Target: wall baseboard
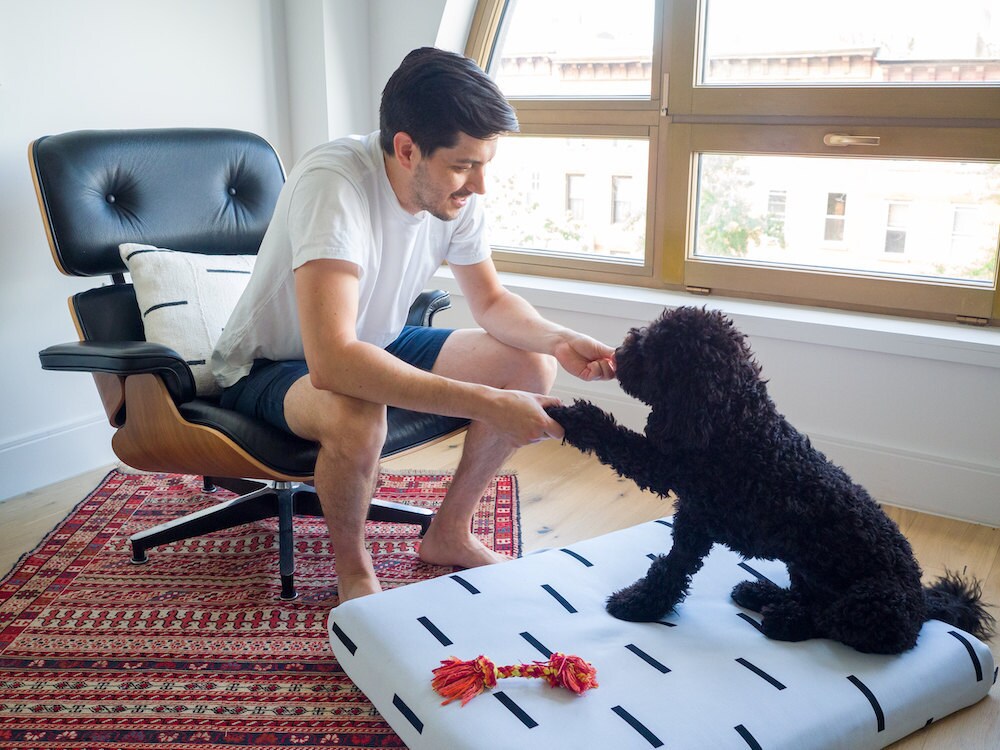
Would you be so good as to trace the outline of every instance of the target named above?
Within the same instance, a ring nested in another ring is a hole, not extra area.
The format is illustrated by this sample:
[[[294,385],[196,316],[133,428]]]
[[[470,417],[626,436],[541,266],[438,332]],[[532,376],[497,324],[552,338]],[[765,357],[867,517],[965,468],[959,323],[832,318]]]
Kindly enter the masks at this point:
[[[834,437],[806,431],[815,447],[836,464],[844,468],[855,482],[865,487],[876,501],[926,513],[1000,528],[1000,471],[991,466],[971,464],[940,456],[927,455],[896,449],[882,445]],[[648,407],[623,395],[609,395],[593,385],[572,383],[572,392],[558,382],[551,394],[569,404],[576,398],[590,400],[614,414],[618,422],[641,432],[646,421]]]
[[[42,433],[28,436],[0,447],[0,501],[92,470],[96,467],[117,462],[111,447],[111,437],[113,430],[103,415]]]
[[[1000,471],[993,467],[962,462],[946,457],[920,454],[879,445],[813,433],[809,435],[816,447],[841,466],[878,501],[927,513],[1000,528]],[[101,417],[0,447],[0,501],[83,473],[117,461],[111,449],[112,428]],[[569,404],[575,397],[591,400],[615,414],[619,422],[640,431],[649,412],[645,406],[623,395],[609,394],[601,386],[571,382],[572,391],[558,382],[552,394]]]

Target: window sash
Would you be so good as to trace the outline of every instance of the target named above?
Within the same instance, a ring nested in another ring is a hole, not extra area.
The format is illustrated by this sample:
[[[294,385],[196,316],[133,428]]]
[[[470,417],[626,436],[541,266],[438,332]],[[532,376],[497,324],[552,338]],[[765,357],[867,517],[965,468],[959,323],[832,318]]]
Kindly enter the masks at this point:
[[[970,287],[945,281],[873,277],[859,273],[765,267],[693,257],[685,249],[680,281],[683,285],[735,296],[748,296],[809,305],[823,304],[844,308],[946,318],[994,318],[995,289]],[[669,193],[690,192],[687,201],[692,203],[697,153],[723,153],[823,155],[873,156],[865,147],[854,146],[843,149],[824,145],[823,138],[830,130],[830,126],[810,125],[789,126],[716,124],[671,126],[678,157],[671,162],[666,188]],[[961,158],[971,160],[996,159],[1000,152],[1000,128],[918,128],[885,126],[855,129],[869,135],[881,135],[880,157]],[[682,247],[693,248],[693,220],[689,220]],[[847,194],[844,217],[826,216],[850,221],[851,197]]]
[[[759,153],[1000,161],[1000,86],[971,86],[737,86],[696,84],[696,58],[701,9],[698,0],[657,0],[650,99],[575,99],[511,98],[525,135],[588,135],[644,137],[650,139],[646,259],[641,266],[574,258],[531,256],[495,251],[497,266],[504,270],[668,289],[710,290],[718,294],[937,318],[985,318],[1000,322],[1000,297],[994,289],[972,289],[939,282],[871,278],[853,274],[723,263],[690,256],[693,240],[696,166],[698,153]],[[503,0],[479,0],[466,54],[487,66],[506,5]],[[830,146],[822,141],[828,133],[879,137],[879,146]],[[850,222],[850,206],[845,216],[827,218]],[[886,226],[887,232],[906,229]]]

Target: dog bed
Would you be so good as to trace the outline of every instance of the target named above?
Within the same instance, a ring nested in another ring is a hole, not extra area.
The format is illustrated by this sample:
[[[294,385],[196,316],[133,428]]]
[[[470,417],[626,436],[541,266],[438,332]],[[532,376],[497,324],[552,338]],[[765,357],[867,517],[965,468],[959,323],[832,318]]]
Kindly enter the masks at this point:
[[[737,607],[728,594],[737,582],[761,576],[787,586],[787,572],[780,562],[745,560],[717,544],[694,579],[687,599],[659,623],[633,623],[616,620],[603,609],[607,595],[644,575],[652,557],[670,549],[671,521],[666,517],[559,549],[551,549],[502,564],[467,570],[344,603],[332,610],[328,621],[331,646],[342,667],[411,750],[514,748],[789,748],[881,748],[986,696],[998,677],[991,651],[979,639],[935,620],[925,623],[916,648],[897,656],[866,655],[827,639],[788,643],[769,640],[756,629],[758,615]],[[538,679],[508,678],[463,706],[457,701],[445,706],[431,687],[432,670],[451,655],[463,660],[485,655],[498,665],[545,661],[553,651],[577,655],[595,665],[599,686],[579,696]]]

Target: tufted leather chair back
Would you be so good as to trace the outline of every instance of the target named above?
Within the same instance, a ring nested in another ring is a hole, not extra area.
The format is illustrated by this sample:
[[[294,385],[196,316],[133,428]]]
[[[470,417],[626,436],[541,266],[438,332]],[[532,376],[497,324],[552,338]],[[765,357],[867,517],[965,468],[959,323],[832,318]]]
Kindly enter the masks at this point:
[[[125,242],[147,243],[180,251],[214,254],[256,254],[285,177],[279,157],[265,140],[251,133],[225,129],[79,130],[41,138],[32,143],[31,162],[42,214],[47,217],[47,232],[54,260],[62,272],[76,276],[115,275],[125,271],[117,246]]]
[[[75,294],[70,305],[82,341],[145,340],[132,286],[124,283],[125,267],[119,256],[119,243],[140,242],[182,251],[209,254],[256,254],[285,178],[280,160],[270,144],[256,134],[226,129],[80,130],[39,138],[30,145],[29,161],[53,259],[63,273],[75,276],[112,276],[116,283]]]

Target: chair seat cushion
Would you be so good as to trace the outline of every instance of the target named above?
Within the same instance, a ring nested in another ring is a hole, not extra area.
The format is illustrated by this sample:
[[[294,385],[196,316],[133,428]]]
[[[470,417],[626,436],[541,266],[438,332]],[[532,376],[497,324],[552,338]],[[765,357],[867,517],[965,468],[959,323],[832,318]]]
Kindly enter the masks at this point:
[[[258,461],[281,473],[298,477],[312,477],[318,450],[318,444],[302,439],[278,429],[264,422],[221,407],[214,399],[198,398],[176,406],[182,417],[189,422],[218,430]]]
[[[456,431],[468,425],[470,420],[411,411],[390,407],[387,414],[388,426],[387,438],[382,450],[382,457],[388,457],[417,445],[434,440]]]
[[[717,545],[694,577],[689,596],[659,623],[634,623],[617,620],[604,610],[607,596],[645,574],[652,556],[666,552],[672,544],[670,519],[661,519],[566,547],[533,554],[510,562],[472,569],[345,602],[330,611],[330,643],[339,663],[411,750],[529,748],[759,748],[796,750],[881,748],[986,696],[997,677],[989,647],[974,637],[938,621],[926,622],[916,648],[897,656],[866,655],[828,639],[790,643],[769,640],[756,629],[756,615],[735,605],[729,594],[735,583],[761,575],[788,586],[786,566],[775,561],[747,560]],[[457,701],[446,706],[431,687],[432,670],[451,655],[465,661],[483,654],[501,666],[545,660],[553,650],[582,657],[596,666],[598,687],[578,696],[538,679],[507,678],[463,707]]]
[[[177,406],[181,416],[190,422],[219,430],[245,451],[262,463],[282,473],[294,476],[305,477],[312,476],[318,451],[318,444],[294,436],[260,421],[231,410],[222,408],[214,399],[197,398]],[[391,408],[388,414],[388,436],[381,455],[387,456],[456,431],[467,424],[466,420]]]

